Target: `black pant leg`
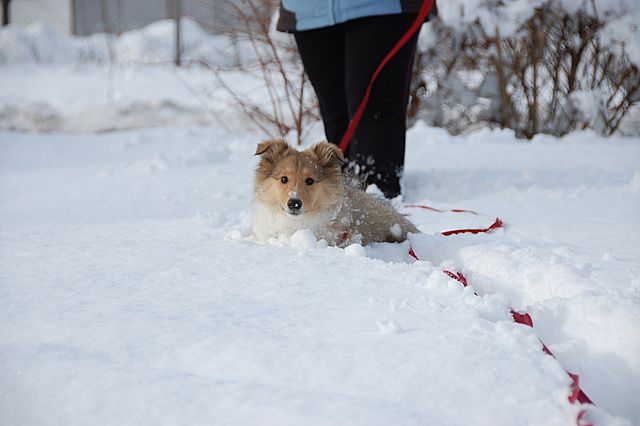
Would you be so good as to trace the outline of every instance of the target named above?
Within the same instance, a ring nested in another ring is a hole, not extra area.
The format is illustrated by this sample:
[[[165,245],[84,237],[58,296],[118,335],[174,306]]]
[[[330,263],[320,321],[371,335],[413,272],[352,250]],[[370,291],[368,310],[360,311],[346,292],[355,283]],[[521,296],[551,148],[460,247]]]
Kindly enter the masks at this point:
[[[345,88],[345,43],[344,24],[334,26],[294,33],[296,41],[306,73],[316,93],[319,103],[326,135],[328,141],[338,145],[349,123],[349,118]]]
[[[362,119],[350,144],[347,156],[352,163],[354,171],[368,184],[375,183],[387,197],[393,197],[400,194],[400,180],[403,171],[404,163],[406,128],[406,115],[411,73],[418,33],[393,57],[380,74],[373,87],[370,99]],[[416,17],[416,14],[397,14],[363,18],[346,22],[346,61],[345,68],[346,88],[349,116],[353,116],[358,107],[373,73],[384,57],[408,29]]]

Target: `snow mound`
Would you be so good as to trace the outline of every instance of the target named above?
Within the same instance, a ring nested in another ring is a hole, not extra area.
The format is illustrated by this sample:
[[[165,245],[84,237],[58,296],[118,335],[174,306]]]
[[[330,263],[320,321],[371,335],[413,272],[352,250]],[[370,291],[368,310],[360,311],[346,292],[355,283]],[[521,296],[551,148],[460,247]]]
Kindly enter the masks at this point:
[[[117,36],[106,34],[96,34],[84,37],[62,35],[51,24],[37,23],[25,27],[13,25],[0,29],[0,65],[23,63],[54,63],[95,64],[116,63],[121,64],[140,63],[151,64],[172,63],[175,55],[175,22],[171,20],[162,20],[150,24],[142,29],[129,31]],[[203,63],[216,68],[226,68],[239,65],[250,59],[249,53],[251,49],[245,47],[246,41],[239,40],[233,41],[228,37],[209,34],[205,31],[192,19],[185,17],[181,21],[181,42],[182,56],[185,63]]]

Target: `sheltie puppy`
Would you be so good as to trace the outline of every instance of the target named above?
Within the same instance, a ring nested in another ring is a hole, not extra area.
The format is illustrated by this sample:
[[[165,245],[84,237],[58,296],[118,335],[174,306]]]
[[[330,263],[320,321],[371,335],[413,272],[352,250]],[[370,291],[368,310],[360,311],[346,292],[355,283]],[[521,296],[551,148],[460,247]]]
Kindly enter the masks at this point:
[[[318,239],[324,239],[330,245],[345,246],[354,243],[365,245],[375,242],[400,242],[406,239],[408,233],[418,233],[417,228],[388,203],[347,184],[340,165],[344,160],[343,154],[337,145],[326,142],[319,143],[304,151],[299,151],[291,147],[283,140],[269,140],[258,144],[255,154],[261,156],[255,177],[255,192],[252,222],[253,235],[260,241],[283,235],[289,236],[299,229],[307,229],[313,232]]]

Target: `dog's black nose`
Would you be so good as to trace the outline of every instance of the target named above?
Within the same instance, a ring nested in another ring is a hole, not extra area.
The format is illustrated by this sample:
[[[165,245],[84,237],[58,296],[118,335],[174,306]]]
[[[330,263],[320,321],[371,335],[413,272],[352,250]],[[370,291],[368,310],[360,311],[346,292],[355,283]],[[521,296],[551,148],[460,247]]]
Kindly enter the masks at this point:
[[[290,199],[289,199],[287,204],[288,208],[292,211],[296,211],[302,208],[302,201],[299,199],[292,198]]]

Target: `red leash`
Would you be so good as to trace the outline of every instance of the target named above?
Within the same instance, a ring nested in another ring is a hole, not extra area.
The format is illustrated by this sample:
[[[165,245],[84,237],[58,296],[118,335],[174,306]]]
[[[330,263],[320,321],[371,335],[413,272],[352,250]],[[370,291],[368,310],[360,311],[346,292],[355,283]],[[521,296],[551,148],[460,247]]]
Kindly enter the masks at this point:
[[[470,233],[474,234],[483,233],[487,233],[495,229],[502,228],[504,224],[500,218],[496,218],[495,222],[487,228],[473,229],[474,228],[468,229],[461,229],[455,230],[445,231],[440,234],[447,236],[464,233]]]
[[[578,402],[588,404],[593,404],[592,401],[580,387],[579,382],[579,375],[570,372],[565,370],[572,381],[571,386],[571,393],[568,398],[569,402],[572,403]],[[520,313],[512,309],[510,310],[514,322],[533,328],[533,321],[531,317],[528,313]],[[461,283],[464,287],[468,287],[468,282],[465,276],[460,272],[454,273],[447,270],[442,271],[451,278]],[[540,338],[539,340],[542,345],[543,352],[555,358],[555,356]],[[584,410],[581,410],[578,415],[577,424],[582,420],[585,414]],[[411,247],[410,250],[410,255],[415,258],[418,259]],[[479,295],[474,292],[477,297]],[[589,425],[581,425],[585,426]]]
[[[570,386],[572,392],[568,397],[568,401],[572,404],[576,402],[587,404],[594,404],[591,400],[580,387],[579,382],[579,376],[570,372],[565,370],[572,382]],[[514,322],[533,328],[533,321],[531,317],[528,313],[520,313],[512,309],[510,310]],[[454,272],[447,270],[441,271],[451,278],[461,283],[464,288],[469,285],[465,276],[460,272]],[[576,419],[576,426],[595,426],[591,423],[587,423],[585,419],[586,411],[583,409],[578,412]],[[543,352],[555,358],[555,356],[540,338],[539,340],[542,345]],[[420,260],[411,245],[410,245],[408,254],[416,260]],[[492,227],[486,229],[480,232],[488,232]],[[451,233],[447,234],[443,233],[443,235],[452,235]],[[479,296],[475,291],[474,295]],[[502,223],[498,218],[496,224],[499,220],[502,225]]]
[[[587,404],[594,404],[591,400],[580,387],[578,375],[565,370],[571,380],[571,393],[568,397],[568,401],[572,404],[576,402]],[[503,222],[497,217],[495,221],[489,228],[482,229],[462,229],[442,232],[442,235],[448,236],[457,234],[470,232],[475,234],[480,233],[487,233],[494,229],[503,227]],[[511,309],[510,313],[514,322],[533,328],[533,320],[527,312],[521,313]],[[461,283],[463,287],[468,287],[468,279],[460,272],[454,272],[447,270],[441,271],[451,278]],[[595,426],[591,423],[585,421],[586,411],[583,409],[578,412],[576,419],[576,426]],[[442,210],[427,206],[421,205],[409,205],[408,207],[412,207],[421,208],[437,212],[448,212],[446,210]],[[542,345],[543,352],[555,358],[555,356],[540,338],[539,340]],[[420,260],[412,246],[410,245],[408,254],[416,260]],[[477,214],[476,212],[466,210],[457,209],[448,211],[457,213],[462,212]],[[474,295],[479,296],[475,291]]]
[[[434,0],[424,0],[422,4],[417,17],[407,31],[386,55],[376,69],[371,78],[364,95],[339,144],[341,151],[345,154],[350,142],[361,120],[369,100],[373,85],[384,67],[411,38],[420,27],[433,7]],[[572,392],[568,399],[571,404],[577,402],[593,404],[586,394],[580,389],[578,376],[567,371],[572,381],[571,388]],[[464,233],[487,233],[494,229],[503,227],[503,222],[497,217],[495,221],[489,228],[477,229],[461,229],[441,232],[446,236]],[[521,314],[511,309],[513,320],[517,323],[533,327],[533,321],[528,313]],[[469,286],[466,277],[460,272],[454,273],[447,270],[442,270],[445,274],[461,283],[465,287]],[[584,409],[577,414],[576,425],[581,426],[594,426],[591,424],[583,423],[586,413]],[[426,206],[411,206],[406,207],[418,207],[440,212],[444,211]],[[409,253],[414,259],[420,260],[410,245]],[[545,353],[555,357],[545,344],[541,341]],[[477,214],[472,211],[455,209],[450,211],[458,213],[463,212]],[[346,230],[343,239],[348,235]]]
[[[434,4],[434,0],[424,0],[416,18],[405,34],[403,35],[382,60],[373,74],[368,85],[364,95],[348,127],[343,136],[339,146],[343,153],[346,153],[347,149],[367,106],[372,89],[375,81],[382,70],[386,65],[411,38],[421,26],[430,12]]]
[[[496,218],[493,224],[486,228],[473,228],[461,229],[445,231],[441,232],[442,235],[447,236],[458,234],[467,233],[477,234],[480,233],[487,233],[495,229],[501,228],[505,225],[500,218]],[[476,211],[461,209],[443,210],[432,207],[425,205],[407,205],[404,207],[411,208],[419,208],[441,213],[451,212],[456,213],[468,213],[478,215]]]
[[[432,207],[425,205],[405,205],[406,208],[419,208],[441,213],[451,212],[456,213],[468,213],[476,215],[478,214],[477,212],[470,210],[461,209],[443,210]]]

